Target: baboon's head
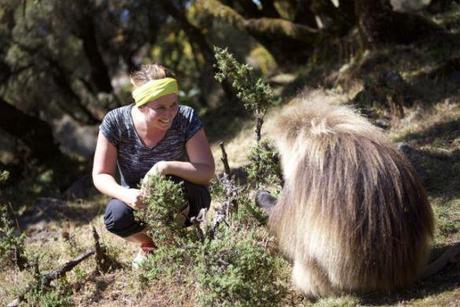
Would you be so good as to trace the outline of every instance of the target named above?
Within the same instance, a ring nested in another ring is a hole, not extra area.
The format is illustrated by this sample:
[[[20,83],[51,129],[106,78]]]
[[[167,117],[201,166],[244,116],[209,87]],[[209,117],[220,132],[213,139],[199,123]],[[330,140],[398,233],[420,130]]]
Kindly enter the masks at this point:
[[[372,138],[377,139],[384,138],[380,130],[361,117],[356,115],[351,109],[345,106],[340,106],[334,105],[329,102],[324,102],[312,101],[304,98],[295,100],[290,106],[286,107],[275,123],[275,128],[273,132],[273,136],[281,155],[281,160],[284,176],[286,180],[292,177],[294,170],[303,168],[298,163],[303,163],[308,159],[322,163],[322,159],[327,157],[328,152],[332,151],[337,144],[337,139],[344,134],[352,134],[356,137],[369,137],[372,132]]]

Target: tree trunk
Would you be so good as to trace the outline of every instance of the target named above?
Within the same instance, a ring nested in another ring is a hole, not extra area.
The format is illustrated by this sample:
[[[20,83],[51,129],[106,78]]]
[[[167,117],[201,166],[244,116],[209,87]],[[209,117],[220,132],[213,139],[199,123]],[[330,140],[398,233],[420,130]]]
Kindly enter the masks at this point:
[[[420,16],[410,14],[394,12],[389,1],[390,0],[376,0],[372,1],[364,0],[355,0],[355,6],[359,29],[363,40],[367,47],[371,48],[375,48],[385,44],[397,43],[400,44],[408,44],[434,34],[441,33],[442,29],[432,22]]]
[[[113,90],[107,66],[104,62],[101,54],[98,48],[97,41],[95,35],[93,22],[89,21],[92,24],[88,27],[90,31],[83,33],[82,34],[81,38],[83,42],[83,48],[90,65],[91,72],[90,77],[95,88],[93,89],[97,92],[111,93]]]
[[[21,111],[5,101],[1,96],[0,99],[0,127],[8,133],[24,142],[30,149],[32,155],[40,161],[44,162],[55,157],[57,155],[62,155],[57,144],[55,142],[50,125],[41,119],[31,116]]]
[[[83,15],[77,23],[77,28],[72,31],[82,40],[84,53],[89,62],[90,68],[90,78],[94,92],[98,92],[111,93],[113,90],[110,77],[107,66],[104,62],[102,55],[98,47],[94,23],[91,16]]]

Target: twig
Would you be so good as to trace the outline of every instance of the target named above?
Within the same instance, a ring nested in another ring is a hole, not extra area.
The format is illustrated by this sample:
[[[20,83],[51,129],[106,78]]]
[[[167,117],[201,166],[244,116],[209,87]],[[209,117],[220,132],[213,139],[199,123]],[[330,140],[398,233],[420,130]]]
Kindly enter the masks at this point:
[[[216,234],[216,231],[221,222],[225,219],[225,214],[222,214],[220,210],[217,210],[216,215],[214,218],[212,225],[209,231],[209,237],[210,239],[214,239]]]
[[[110,259],[108,259],[107,254],[106,256],[105,250],[101,245],[99,241],[99,236],[94,226],[95,225],[92,225],[92,229],[95,247],[95,258],[98,272],[103,273],[107,272],[109,270],[111,263]]]
[[[230,168],[229,166],[227,154],[224,147],[224,143],[222,140],[219,144],[220,147],[222,152],[222,156],[221,161],[223,162],[224,168],[224,172],[228,175],[230,175]]]
[[[264,121],[264,116],[263,112],[261,115],[259,112],[256,112],[256,128],[255,126],[256,140],[257,144],[259,144],[261,139],[261,131]]]
[[[219,180],[224,187],[225,193],[225,200],[222,205],[216,208],[216,214],[209,232],[209,238],[214,239],[217,229],[221,222],[223,222],[227,224],[226,219],[231,211],[237,209],[238,207],[237,197],[239,192],[237,187],[231,178],[225,173]]]
[[[212,223],[211,227],[209,231],[209,238],[214,240],[218,226],[223,222],[228,225],[226,220],[231,210],[238,207],[237,198],[238,193],[238,189],[233,181],[230,176],[230,168],[228,164],[228,160],[223,141],[219,143],[222,153],[222,157],[221,159],[224,165],[224,172],[223,176],[219,180],[222,185],[223,185],[225,193],[225,200],[222,205],[216,208],[216,214]]]
[[[63,266],[56,270],[46,274],[42,279],[41,283],[41,287],[44,288],[48,287],[51,282],[53,280],[63,276],[66,273],[70,271],[77,265],[81,262],[96,253],[95,252],[94,250],[90,250],[85,253],[80,255],[74,259],[64,264]]]

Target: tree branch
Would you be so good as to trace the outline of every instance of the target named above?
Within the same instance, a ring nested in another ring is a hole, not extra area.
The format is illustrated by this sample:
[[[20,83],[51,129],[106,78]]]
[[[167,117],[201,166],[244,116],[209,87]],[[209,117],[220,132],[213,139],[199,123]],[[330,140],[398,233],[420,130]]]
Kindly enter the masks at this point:
[[[30,284],[18,297],[7,305],[7,307],[14,307],[18,306],[24,298],[25,294],[30,291],[37,287],[44,288],[48,287],[52,281],[62,276],[66,273],[70,271],[76,266],[84,260],[96,253],[93,249],[82,254],[66,263],[58,269],[48,273],[41,278],[39,286],[35,283]]]

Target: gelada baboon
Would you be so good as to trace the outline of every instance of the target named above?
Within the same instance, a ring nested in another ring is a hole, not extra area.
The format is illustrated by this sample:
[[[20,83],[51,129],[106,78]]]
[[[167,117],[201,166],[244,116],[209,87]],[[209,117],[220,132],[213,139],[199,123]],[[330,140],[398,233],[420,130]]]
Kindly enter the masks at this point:
[[[287,107],[276,123],[272,135],[280,152],[285,184],[279,199],[270,212],[268,227],[277,237],[281,249],[293,262],[293,283],[306,295],[312,297],[335,295],[348,292],[387,291],[408,285],[422,273],[428,259],[433,233],[433,216],[425,191],[413,168],[405,157],[399,153],[380,130],[346,106],[309,102],[304,98],[299,102]]]

